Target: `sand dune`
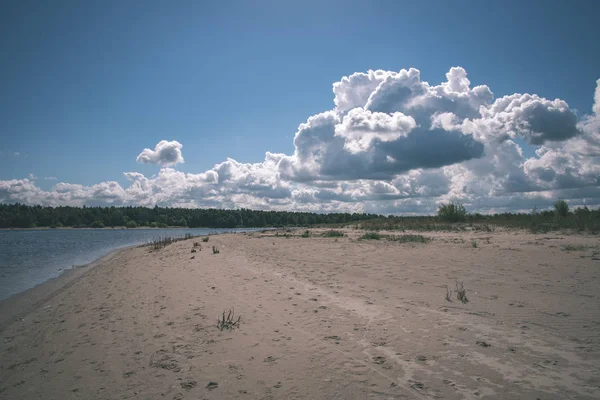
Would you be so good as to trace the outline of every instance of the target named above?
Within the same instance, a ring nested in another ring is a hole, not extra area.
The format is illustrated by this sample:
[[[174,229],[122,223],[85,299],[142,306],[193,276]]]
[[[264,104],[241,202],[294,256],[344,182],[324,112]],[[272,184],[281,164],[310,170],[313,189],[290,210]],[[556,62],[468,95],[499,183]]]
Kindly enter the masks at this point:
[[[511,232],[477,233],[427,233],[434,240],[425,244],[356,239],[364,232],[347,230],[344,238],[322,238],[315,229],[311,238],[274,236],[274,232],[212,236],[200,252],[191,253],[193,240],[178,242],[155,252],[143,247],[121,251],[75,278],[20,319],[2,326],[0,399],[512,399],[596,399],[600,397],[600,246],[597,237],[528,234]],[[216,317],[232,307],[242,320],[239,330],[219,331]],[[453,290],[457,279],[464,282],[469,303],[445,300],[446,284]],[[219,246],[220,254],[212,254],[211,245]]]

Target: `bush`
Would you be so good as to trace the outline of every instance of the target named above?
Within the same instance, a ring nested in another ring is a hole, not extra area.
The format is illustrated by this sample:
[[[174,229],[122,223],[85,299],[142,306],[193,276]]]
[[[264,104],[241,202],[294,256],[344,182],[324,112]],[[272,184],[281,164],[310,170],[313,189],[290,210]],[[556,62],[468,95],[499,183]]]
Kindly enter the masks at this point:
[[[310,231],[306,230],[301,236],[301,237],[306,238],[310,237],[311,235]]]
[[[555,212],[558,216],[563,217],[567,217],[569,213],[569,207],[566,201],[562,199],[559,199],[554,205]]]
[[[137,223],[135,221],[131,220],[126,223],[126,228],[135,228],[137,227]]]
[[[214,254],[219,254],[220,252],[220,250],[218,249],[219,248],[213,245],[212,248],[213,255]]]
[[[441,204],[438,209],[438,217],[446,221],[451,222],[460,222],[465,221],[467,217],[467,213],[465,207],[460,203],[451,202],[446,204]]]
[[[359,238],[362,240],[380,240],[382,237],[383,236],[378,233],[374,232],[370,232],[365,234]]]
[[[209,237],[203,237],[202,240],[202,242],[206,242],[205,243],[209,241]]]
[[[105,225],[104,224],[102,221],[97,220],[93,222],[90,225],[91,228],[104,228]]]

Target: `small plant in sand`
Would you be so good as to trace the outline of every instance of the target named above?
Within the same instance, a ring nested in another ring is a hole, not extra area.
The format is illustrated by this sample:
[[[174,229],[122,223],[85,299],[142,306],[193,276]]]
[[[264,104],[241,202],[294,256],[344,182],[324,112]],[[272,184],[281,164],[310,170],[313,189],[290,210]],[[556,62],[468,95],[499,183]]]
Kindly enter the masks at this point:
[[[196,253],[197,252],[195,248],[192,248],[191,251],[191,253]]]
[[[569,244],[562,247],[562,250],[565,251],[581,251],[586,250],[588,246],[582,245],[573,245]]]
[[[332,237],[336,238],[340,237],[344,237],[345,235],[342,231],[334,230],[330,230],[328,231],[323,233],[322,236],[325,237]]]
[[[217,246],[213,245],[212,248],[213,255],[214,254],[219,254],[220,252],[220,251]]]
[[[471,243],[473,248],[477,248],[478,246],[477,242],[474,240],[473,239],[472,243]]]
[[[306,238],[310,237],[311,235],[310,231],[308,230],[306,230],[301,236],[301,237]]]
[[[446,291],[445,299],[450,302],[452,302],[452,292],[448,286],[449,285],[445,285]]]
[[[370,232],[366,233],[358,239],[365,240],[380,240],[382,237],[382,235],[376,232]]]
[[[209,241],[209,237],[203,237],[202,240],[202,242],[208,242]]]
[[[200,242],[197,242],[197,241],[193,243],[193,247],[201,247],[201,246]]]
[[[402,235],[390,236],[389,235],[388,240],[402,243],[426,243],[430,241],[432,239],[420,235],[408,234],[404,234],[406,235]]]
[[[466,303],[469,301],[466,294],[466,289],[465,289],[462,281],[460,281],[456,280],[455,285],[456,283],[456,290],[458,301],[459,299],[462,303]]]
[[[233,308],[227,312],[227,316],[225,311],[223,312],[222,317],[218,317],[218,321],[217,326],[221,331],[226,330],[230,331],[236,328],[239,328],[241,319],[239,315],[236,321],[235,316]]]

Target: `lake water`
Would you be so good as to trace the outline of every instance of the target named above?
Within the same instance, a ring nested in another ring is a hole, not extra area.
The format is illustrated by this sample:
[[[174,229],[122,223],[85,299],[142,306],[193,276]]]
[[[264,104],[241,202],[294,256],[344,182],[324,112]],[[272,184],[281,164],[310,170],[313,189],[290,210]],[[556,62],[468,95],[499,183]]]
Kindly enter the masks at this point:
[[[175,237],[184,236],[187,232],[196,236],[219,233],[253,231],[258,229],[206,229],[202,228],[192,229],[60,229],[38,230],[0,230],[0,300],[35,286],[47,280],[58,276],[61,272],[74,266],[87,264],[107,254],[116,249],[145,243],[160,237],[170,236]]]

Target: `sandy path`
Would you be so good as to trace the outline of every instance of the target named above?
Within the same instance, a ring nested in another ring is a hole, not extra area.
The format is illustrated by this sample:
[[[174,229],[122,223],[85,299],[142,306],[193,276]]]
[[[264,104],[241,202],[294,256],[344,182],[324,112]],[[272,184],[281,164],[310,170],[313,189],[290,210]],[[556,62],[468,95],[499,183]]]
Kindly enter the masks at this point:
[[[51,399],[223,399],[437,398],[452,399],[537,399],[600,399],[600,263],[596,237],[501,233],[429,234],[435,239],[427,244],[405,244],[383,241],[356,241],[359,232],[349,231],[347,238],[282,238],[271,234],[224,235],[211,238],[202,251],[191,255],[192,241],[179,242],[155,253],[141,247],[117,253],[110,261],[91,270],[39,308],[2,331],[0,383],[0,398]],[[217,315],[232,306],[242,318],[241,329],[223,333],[215,327]],[[464,281],[470,303],[446,302],[444,284],[453,287],[455,278]],[[590,247],[569,253],[561,248],[567,244],[582,244]],[[208,247],[218,245],[222,252],[214,256]]]

